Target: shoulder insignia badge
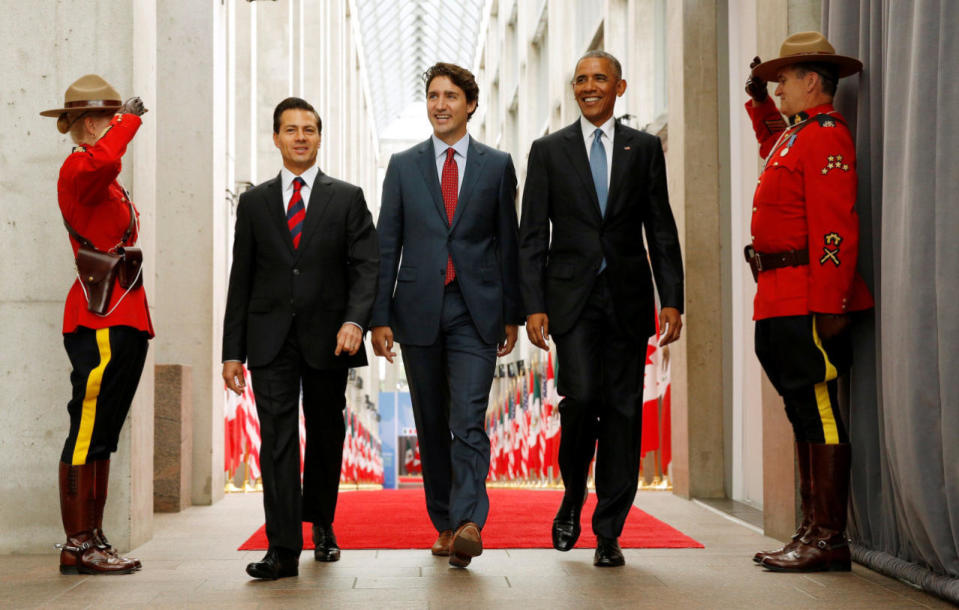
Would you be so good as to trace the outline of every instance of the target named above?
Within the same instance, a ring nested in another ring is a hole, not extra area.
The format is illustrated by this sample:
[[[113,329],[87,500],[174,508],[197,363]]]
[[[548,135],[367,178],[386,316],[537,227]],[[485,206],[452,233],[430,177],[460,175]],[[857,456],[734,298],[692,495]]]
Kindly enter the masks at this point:
[[[828,174],[831,170],[835,169],[843,171],[849,171],[849,165],[843,162],[843,155],[827,155],[827,163],[821,172],[824,175]]]
[[[835,127],[837,122],[833,117],[829,115],[824,113],[820,113],[814,117],[816,121],[821,127],[828,128]]]
[[[823,255],[819,261],[821,265],[825,265],[827,261],[832,261],[837,268],[841,264],[839,258],[840,245],[843,239],[837,232],[831,232],[824,235],[824,242]]]

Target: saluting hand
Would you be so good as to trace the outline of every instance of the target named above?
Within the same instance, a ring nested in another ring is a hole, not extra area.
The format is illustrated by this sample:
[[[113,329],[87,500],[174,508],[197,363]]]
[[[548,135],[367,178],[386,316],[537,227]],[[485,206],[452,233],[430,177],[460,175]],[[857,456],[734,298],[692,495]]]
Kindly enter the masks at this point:
[[[134,96],[125,101],[118,111],[119,114],[134,114],[140,117],[148,111],[145,107],[142,100],[139,96]]]
[[[751,74],[752,70],[762,62],[759,56],[755,56],[749,66],[750,70],[750,76],[746,79],[745,89],[746,93],[751,97],[755,105],[762,103],[768,98],[768,91],[766,81],[758,77]]]

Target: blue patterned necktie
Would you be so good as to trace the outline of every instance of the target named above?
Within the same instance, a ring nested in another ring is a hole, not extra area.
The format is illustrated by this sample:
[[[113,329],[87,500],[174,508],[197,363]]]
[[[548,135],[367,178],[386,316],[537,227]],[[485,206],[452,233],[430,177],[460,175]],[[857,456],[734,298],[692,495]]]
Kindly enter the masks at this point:
[[[607,174],[607,160],[604,146],[601,138],[603,131],[598,127],[594,132],[594,139],[590,151],[590,166],[593,179],[602,216],[605,217],[608,193]]]
[[[601,214],[605,219],[608,195],[607,172],[607,160],[604,146],[601,139],[602,133],[602,129],[598,128],[594,131],[594,139],[590,151],[590,167],[600,208]],[[606,261],[603,257],[598,273],[601,273],[606,267]]]

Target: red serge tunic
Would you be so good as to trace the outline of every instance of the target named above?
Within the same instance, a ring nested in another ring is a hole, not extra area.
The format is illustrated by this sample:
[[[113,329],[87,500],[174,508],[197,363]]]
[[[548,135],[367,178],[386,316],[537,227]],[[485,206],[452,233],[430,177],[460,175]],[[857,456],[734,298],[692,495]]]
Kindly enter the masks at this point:
[[[873,300],[864,282],[856,270],[859,235],[859,220],[855,207],[857,188],[855,149],[844,119],[828,104],[805,110],[806,120],[787,127],[773,101],[769,98],[762,104],[753,108],[751,101],[745,104],[760,145],[760,154],[767,159],[755,192],[751,224],[752,245],[758,253],[773,253],[809,249],[809,264],[765,270],[759,273],[753,319],[820,313],[838,314],[872,308]]]
[[[130,210],[125,191],[116,180],[121,168],[121,157],[141,124],[141,119],[132,113],[114,116],[107,132],[92,146],[77,146],[61,167],[58,183],[58,196],[60,209],[64,217],[77,232],[103,251],[111,250],[118,245],[129,224]],[[115,282],[107,315],[101,316],[88,311],[86,298],[78,278],[74,283],[66,299],[62,333],[69,334],[81,326],[94,329],[116,326],[129,326],[148,333],[153,338],[154,332],[143,285],[124,295],[125,290]],[[135,230],[127,246],[136,242],[139,230]],[[79,244],[70,236],[75,257]]]

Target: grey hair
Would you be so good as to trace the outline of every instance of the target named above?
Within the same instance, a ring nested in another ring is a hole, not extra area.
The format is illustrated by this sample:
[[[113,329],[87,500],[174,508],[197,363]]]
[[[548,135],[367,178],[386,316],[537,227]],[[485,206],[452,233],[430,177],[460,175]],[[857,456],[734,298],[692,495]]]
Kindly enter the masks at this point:
[[[613,68],[617,80],[622,78],[622,69],[620,61],[614,55],[602,50],[591,50],[582,55],[577,61],[576,66],[585,59],[590,58],[599,58],[608,60]]]

